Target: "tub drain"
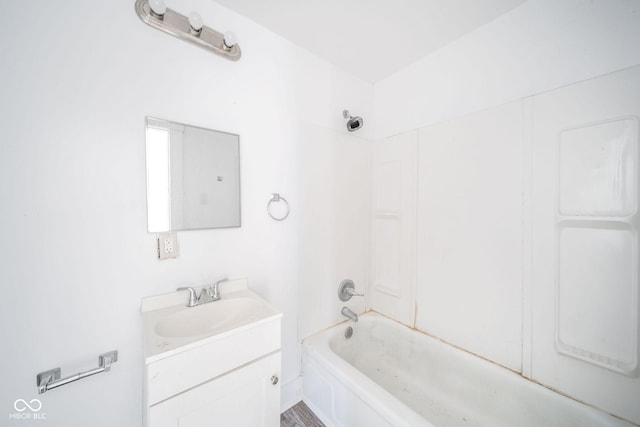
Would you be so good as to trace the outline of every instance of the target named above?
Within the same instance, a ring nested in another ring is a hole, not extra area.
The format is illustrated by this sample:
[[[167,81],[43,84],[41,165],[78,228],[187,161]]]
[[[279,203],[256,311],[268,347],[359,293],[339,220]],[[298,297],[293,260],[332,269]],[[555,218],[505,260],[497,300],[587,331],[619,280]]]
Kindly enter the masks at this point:
[[[351,338],[353,334],[353,328],[350,326],[346,328],[344,335],[347,339]]]

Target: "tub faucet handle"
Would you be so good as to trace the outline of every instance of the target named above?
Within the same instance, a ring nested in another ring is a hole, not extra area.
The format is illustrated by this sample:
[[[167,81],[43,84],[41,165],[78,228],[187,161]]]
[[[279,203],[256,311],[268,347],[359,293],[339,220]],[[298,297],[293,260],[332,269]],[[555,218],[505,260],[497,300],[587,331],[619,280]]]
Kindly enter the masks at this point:
[[[338,295],[341,301],[346,301],[350,300],[352,296],[364,296],[364,294],[358,293],[355,291],[355,287],[354,282],[350,279],[345,279],[340,283],[338,291]]]
[[[364,294],[358,293],[353,289],[349,288],[348,288],[345,290],[349,295],[354,296],[364,296]]]

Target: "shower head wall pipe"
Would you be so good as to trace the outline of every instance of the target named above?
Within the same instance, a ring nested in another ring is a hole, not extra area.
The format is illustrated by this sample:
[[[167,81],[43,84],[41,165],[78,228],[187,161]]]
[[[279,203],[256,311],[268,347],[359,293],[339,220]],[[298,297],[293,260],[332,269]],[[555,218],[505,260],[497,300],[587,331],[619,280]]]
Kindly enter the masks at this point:
[[[363,119],[358,116],[354,116],[356,117],[351,116],[348,110],[343,110],[343,117],[348,120],[347,121],[346,127],[349,132],[353,132],[360,129],[363,125]]]

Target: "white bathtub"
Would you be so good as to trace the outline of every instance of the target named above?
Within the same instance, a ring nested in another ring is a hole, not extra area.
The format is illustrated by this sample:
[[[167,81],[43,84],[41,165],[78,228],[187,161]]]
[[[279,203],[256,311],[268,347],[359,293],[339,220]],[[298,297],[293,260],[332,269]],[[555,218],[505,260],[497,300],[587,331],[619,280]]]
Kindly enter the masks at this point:
[[[403,326],[376,313],[371,312],[361,316],[358,323],[344,323],[303,340],[303,399],[327,426],[361,427],[388,426],[467,426],[530,426],[534,427],[549,426],[628,426],[632,425],[593,408],[563,396],[525,379],[515,373]],[[353,326],[354,332],[350,339],[345,338],[344,333],[348,326]]]

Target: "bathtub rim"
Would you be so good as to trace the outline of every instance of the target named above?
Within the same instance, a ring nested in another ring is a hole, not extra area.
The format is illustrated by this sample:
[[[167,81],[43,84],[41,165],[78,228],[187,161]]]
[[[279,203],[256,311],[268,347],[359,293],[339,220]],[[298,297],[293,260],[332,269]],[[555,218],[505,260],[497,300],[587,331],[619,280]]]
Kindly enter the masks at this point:
[[[302,355],[307,354],[315,365],[324,368],[344,386],[355,391],[355,395],[388,422],[395,426],[416,426],[435,427],[432,423],[334,352],[330,345],[331,339],[340,332],[340,328],[346,327],[354,324],[349,319],[319,331],[303,339],[302,344]],[[568,406],[581,407],[592,413],[597,418],[608,419],[621,426],[640,427],[640,425],[575,398],[526,376],[519,372],[483,357],[426,332],[407,325],[374,310],[370,310],[360,315],[360,319],[382,320],[398,327],[406,328],[409,332],[424,336],[438,346],[443,346],[457,353],[462,357],[476,363],[486,363],[488,368],[506,376],[512,381],[523,382],[524,386],[540,393],[551,394],[557,398],[567,399]],[[389,405],[390,410],[382,412],[373,407],[370,402],[374,403],[379,409]],[[322,358],[327,361],[326,366],[318,360]],[[303,373],[303,397],[305,397],[304,386],[304,370]],[[344,374],[345,370],[351,371],[352,375]]]
[[[349,390],[353,391],[355,396],[368,406],[382,418],[393,426],[422,427],[435,427],[435,426],[392,394],[331,350],[330,342],[335,333],[339,333],[338,328],[349,326],[352,321],[346,321],[332,326],[304,339],[302,355],[307,355],[312,363],[325,370]],[[368,318],[378,318],[390,320],[373,310],[361,315]],[[303,373],[303,401],[306,396],[304,392],[304,370]],[[321,359],[325,359],[327,363],[321,363]],[[310,406],[315,406],[312,402]]]

